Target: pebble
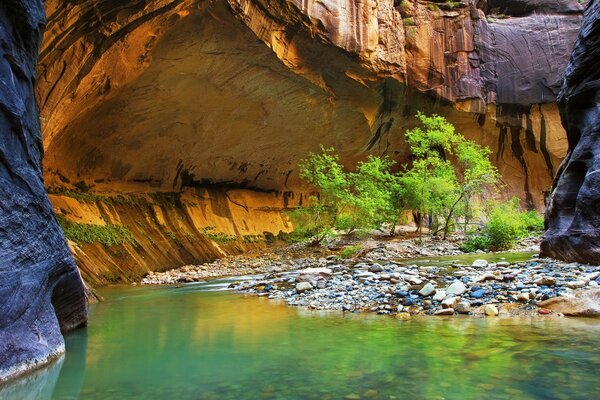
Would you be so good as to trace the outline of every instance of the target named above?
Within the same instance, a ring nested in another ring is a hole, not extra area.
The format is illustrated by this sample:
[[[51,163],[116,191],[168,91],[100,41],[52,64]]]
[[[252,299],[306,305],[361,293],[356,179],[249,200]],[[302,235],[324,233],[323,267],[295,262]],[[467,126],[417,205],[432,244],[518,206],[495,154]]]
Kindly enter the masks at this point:
[[[433,315],[440,316],[450,315],[454,315],[454,309],[450,308],[446,308],[444,309],[436,310],[433,314]]]
[[[486,316],[497,316],[499,313],[498,309],[495,305],[489,304],[487,304],[483,306],[483,311]]]
[[[479,260],[475,260],[472,264],[472,267],[480,268],[484,268],[488,266],[488,261],[481,259],[477,259]]]

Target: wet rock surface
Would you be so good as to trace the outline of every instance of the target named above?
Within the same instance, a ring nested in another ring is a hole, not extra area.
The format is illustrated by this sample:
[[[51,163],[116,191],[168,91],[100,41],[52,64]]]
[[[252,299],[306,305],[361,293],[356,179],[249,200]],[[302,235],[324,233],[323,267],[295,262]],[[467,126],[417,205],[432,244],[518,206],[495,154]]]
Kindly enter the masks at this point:
[[[597,63],[600,58],[600,2],[593,0],[586,9],[580,34],[569,64],[566,69],[564,82],[559,98],[562,121],[567,131],[569,142],[569,153],[562,165],[555,180],[551,201],[547,210],[546,217],[548,228],[542,244],[542,254],[569,261],[587,262],[600,264],[600,151],[600,70]]]
[[[65,350],[62,333],[86,323],[87,307],[82,282],[46,195],[42,179],[42,146],[38,112],[33,91],[37,53],[44,22],[44,9],[42,2],[3,0],[0,4],[0,382],[38,367],[59,356]]]

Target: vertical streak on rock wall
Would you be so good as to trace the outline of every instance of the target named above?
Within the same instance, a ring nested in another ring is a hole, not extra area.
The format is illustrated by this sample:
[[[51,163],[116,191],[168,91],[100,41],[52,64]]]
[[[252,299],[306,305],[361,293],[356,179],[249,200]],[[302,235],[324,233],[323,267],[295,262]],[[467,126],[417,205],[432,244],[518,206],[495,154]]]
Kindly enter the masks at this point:
[[[42,146],[38,112],[34,97],[35,66],[45,18],[44,7],[42,0],[1,0],[0,5],[0,382],[45,363],[64,352],[64,343],[61,333],[86,323],[87,309],[81,278],[68,250],[62,233],[56,221],[42,182]]]
[[[593,263],[600,263],[600,1],[592,0],[585,11],[581,30],[569,63],[565,71],[563,86],[559,98],[562,120],[567,132],[569,144],[569,152],[560,169],[555,182],[551,201],[547,211],[546,220],[548,228],[542,246],[542,254],[570,261]]]

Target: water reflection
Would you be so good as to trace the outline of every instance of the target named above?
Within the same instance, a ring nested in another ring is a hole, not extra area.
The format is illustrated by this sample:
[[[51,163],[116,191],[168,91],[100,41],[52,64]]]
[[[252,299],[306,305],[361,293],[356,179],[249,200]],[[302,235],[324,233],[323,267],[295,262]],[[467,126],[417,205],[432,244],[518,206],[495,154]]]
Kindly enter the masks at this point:
[[[191,285],[180,288],[112,288],[102,293],[107,300],[93,309],[89,328],[67,337],[67,357],[60,362],[2,393],[3,398],[30,399],[132,399],[176,398],[181,399],[317,399],[361,398],[384,399],[400,398],[421,399],[508,398],[531,399],[552,398],[585,399],[594,398],[600,365],[600,354],[597,348],[600,322],[592,320],[518,320],[455,318],[444,319],[422,318],[403,322],[384,317],[299,310],[265,300],[231,294],[205,291],[203,285]]]
[[[71,399],[79,399],[85,376],[86,366],[87,338],[87,329],[81,329],[65,337],[66,353],[56,361],[32,373],[11,382],[0,388],[0,399],[5,400],[13,399],[26,400]]]

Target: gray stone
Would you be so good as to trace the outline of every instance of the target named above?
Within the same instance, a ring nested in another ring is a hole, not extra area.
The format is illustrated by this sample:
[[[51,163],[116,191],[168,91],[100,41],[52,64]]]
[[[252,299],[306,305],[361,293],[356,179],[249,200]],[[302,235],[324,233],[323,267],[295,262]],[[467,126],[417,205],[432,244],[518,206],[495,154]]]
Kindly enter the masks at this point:
[[[435,286],[431,283],[427,283],[427,284],[423,286],[423,287],[419,292],[420,295],[425,297],[434,294],[436,290]]]
[[[313,288],[313,286],[308,282],[300,282],[298,283],[297,283],[295,288],[297,293],[301,293],[312,290]]]
[[[447,287],[445,291],[446,291],[447,296],[454,296],[461,295],[465,293],[467,289],[465,285],[459,280],[455,280],[452,284]]]
[[[482,268],[484,268],[488,266],[488,262],[487,261],[482,259],[477,259],[479,260],[475,260],[472,264],[473,267]]]

